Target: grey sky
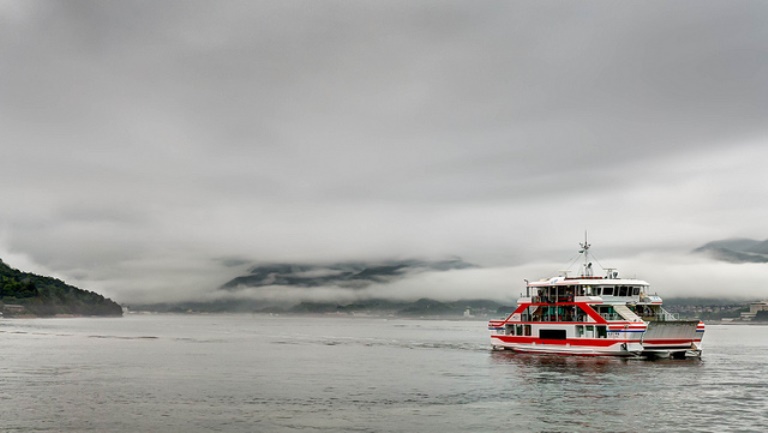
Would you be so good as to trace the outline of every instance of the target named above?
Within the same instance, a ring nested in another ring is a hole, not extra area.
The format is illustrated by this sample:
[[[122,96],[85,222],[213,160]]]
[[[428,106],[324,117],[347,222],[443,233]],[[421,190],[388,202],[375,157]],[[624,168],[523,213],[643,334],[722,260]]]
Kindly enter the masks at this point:
[[[762,1],[603,2],[185,1],[1,1],[0,6],[0,192],[0,257],[12,265],[54,275],[123,302],[197,297],[244,270],[227,264],[237,261],[320,261],[457,255],[487,266],[510,268],[477,281],[477,287],[515,287],[521,277],[538,278],[541,265],[566,261],[587,228],[601,260],[623,261],[639,275],[674,280],[683,293],[717,287],[713,279],[750,275],[748,282],[765,280],[765,266],[725,266],[687,257],[687,251],[710,240],[739,236],[767,239],[768,129],[768,4]],[[473,271],[453,280],[471,287]],[[693,279],[672,278],[683,271]]]

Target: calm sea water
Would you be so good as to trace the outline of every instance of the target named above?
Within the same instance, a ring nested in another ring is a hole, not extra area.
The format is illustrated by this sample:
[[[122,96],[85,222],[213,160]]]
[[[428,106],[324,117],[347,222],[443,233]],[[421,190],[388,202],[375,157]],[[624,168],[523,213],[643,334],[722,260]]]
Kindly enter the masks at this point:
[[[768,425],[768,326],[708,326],[702,360],[648,361],[526,355],[490,351],[485,322],[322,317],[132,315],[119,319],[45,319],[0,321],[0,432],[293,432],[536,432],[637,431],[764,432]]]

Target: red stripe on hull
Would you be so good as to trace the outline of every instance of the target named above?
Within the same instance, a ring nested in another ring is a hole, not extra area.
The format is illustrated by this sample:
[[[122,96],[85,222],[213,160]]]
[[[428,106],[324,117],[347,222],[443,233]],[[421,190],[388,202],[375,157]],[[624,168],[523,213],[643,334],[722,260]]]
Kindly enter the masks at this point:
[[[612,345],[630,342],[638,343],[640,340],[616,339],[588,339],[584,338],[559,340],[546,339],[542,339],[534,337],[521,337],[513,336],[493,335],[492,337],[506,343],[525,344],[532,344],[534,343],[542,345],[559,346],[564,346],[568,345],[575,346],[589,346],[608,347]]]
[[[596,357],[616,357],[618,354],[610,353],[576,353],[570,352],[548,351],[543,351],[529,350],[514,348],[509,348],[511,351],[520,353],[533,354],[547,354],[567,356],[573,356]]]

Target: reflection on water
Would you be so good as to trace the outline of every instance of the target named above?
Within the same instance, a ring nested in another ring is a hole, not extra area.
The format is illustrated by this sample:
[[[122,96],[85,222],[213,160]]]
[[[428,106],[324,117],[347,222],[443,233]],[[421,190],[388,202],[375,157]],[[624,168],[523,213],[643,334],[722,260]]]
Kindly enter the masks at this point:
[[[492,350],[491,355],[492,362],[500,364],[513,363],[522,368],[536,367],[548,371],[554,371],[565,373],[570,371],[604,373],[614,368],[621,368],[621,373],[626,374],[635,370],[634,366],[642,370],[649,367],[658,368],[668,367],[673,368],[683,368],[701,366],[702,362],[700,358],[673,359],[629,358],[602,356],[565,356],[550,354],[534,354],[518,353],[508,350]]]

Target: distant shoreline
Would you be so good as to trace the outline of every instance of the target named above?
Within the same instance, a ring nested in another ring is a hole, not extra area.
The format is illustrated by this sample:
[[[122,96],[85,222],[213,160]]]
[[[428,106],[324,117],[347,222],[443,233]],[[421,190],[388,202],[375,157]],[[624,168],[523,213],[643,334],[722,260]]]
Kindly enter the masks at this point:
[[[351,313],[334,313],[336,312],[322,313],[282,312],[249,312],[235,311],[229,312],[225,311],[217,312],[192,311],[184,312],[133,310],[125,314],[125,316],[162,315],[214,316],[219,315],[223,316],[230,315],[246,315],[299,318],[301,317],[322,318],[344,318],[367,319],[392,319],[415,320],[435,320],[468,321],[486,322],[491,319],[498,318],[503,318],[504,315],[491,316],[489,315],[482,315],[466,317],[459,315],[426,315],[422,316],[410,315],[403,315],[383,313],[379,314],[373,313],[363,313],[359,314]],[[707,325],[761,326],[768,326],[768,322],[736,321],[716,321],[702,320]],[[698,320],[694,318],[681,320]]]
[[[0,315],[0,319],[50,319],[73,318],[120,318],[125,316],[123,315],[92,315],[72,314],[66,313],[68,314],[40,315],[29,314],[7,315]]]
[[[763,326],[768,325],[768,322],[764,321],[752,322],[754,321],[725,321],[709,322],[705,321],[705,324],[710,325],[708,324],[717,325],[724,325],[747,326]]]

